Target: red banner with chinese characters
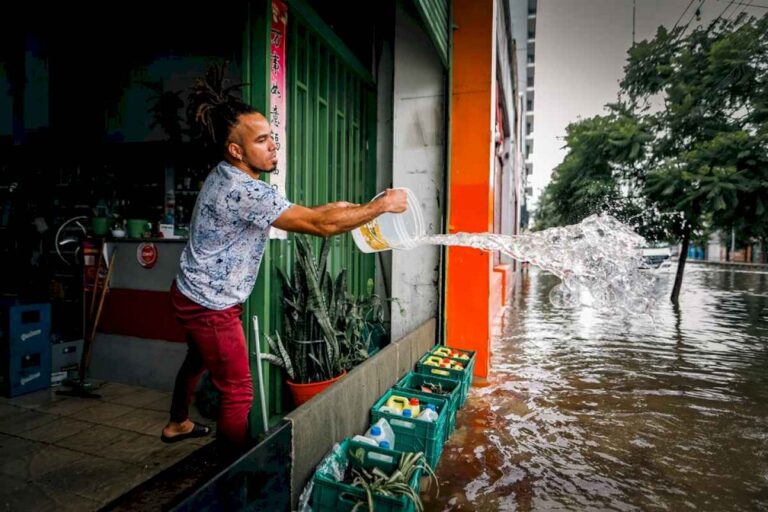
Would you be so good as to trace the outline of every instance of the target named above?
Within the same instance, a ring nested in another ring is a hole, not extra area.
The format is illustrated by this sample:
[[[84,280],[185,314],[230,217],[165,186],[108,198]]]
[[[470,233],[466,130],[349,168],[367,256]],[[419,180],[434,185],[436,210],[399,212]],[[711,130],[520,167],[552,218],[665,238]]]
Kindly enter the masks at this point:
[[[277,147],[278,157],[278,170],[270,176],[270,182],[278,191],[281,195],[285,196],[286,171],[288,167],[287,155],[286,98],[287,77],[286,58],[286,40],[288,8],[286,4],[279,0],[272,0],[272,10],[270,66],[270,90],[270,112],[268,117],[271,124],[273,138]],[[273,227],[270,232],[270,238],[287,239],[287,233]]]

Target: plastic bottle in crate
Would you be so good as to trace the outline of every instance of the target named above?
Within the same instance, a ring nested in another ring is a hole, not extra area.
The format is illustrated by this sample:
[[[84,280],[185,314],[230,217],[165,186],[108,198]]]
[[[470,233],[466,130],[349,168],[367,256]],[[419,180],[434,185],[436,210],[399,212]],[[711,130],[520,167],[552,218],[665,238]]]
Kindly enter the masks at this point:
[[[427,404],[420,414],[416,418],[424,421],[435,422],[438,418],[438,414],[434,404]]]
[[[391,395],[387,401],[386,406],[391,409],[399,410],[398,414],[402,415],[405,410],[411,410],[413,418],[420,413],[420,405],[418,399],[414,397],[409,399],[403,396],[397,395]]]
[[[466,361],[470,359],[469,355],[465,353],[456,351],[453,351],[450,357]]]
[[[438,347],[433,350],[432,353],[433,354],[437,356],[446,356],[450,355],[451,351],[451,349],[447,347]]]
[[[375,441],[377,445],[386,440],[394,450],[395,442],[395,434],[388,422],[385,418],[380,418],[377,422],[370,426],[368,430],[366,431],[365,436]]]
[[[420,403],[418,398],[413,397],[409,399],[408,409],[410,409],[413,417],[417,417],[420,413],[421,412],[421,408]]]
[[[396,415],[401,415],[402,411],[403,410],[395,407],[390,407],[386,405],[384,405],[379,408],[379,412],[391,414]]]
[[[360,434],[353,436],[352,440],[356,442],[364,443],[373,446],[378,446],[377,441],[369,437],[363,436],[365,435],[358,435]]]

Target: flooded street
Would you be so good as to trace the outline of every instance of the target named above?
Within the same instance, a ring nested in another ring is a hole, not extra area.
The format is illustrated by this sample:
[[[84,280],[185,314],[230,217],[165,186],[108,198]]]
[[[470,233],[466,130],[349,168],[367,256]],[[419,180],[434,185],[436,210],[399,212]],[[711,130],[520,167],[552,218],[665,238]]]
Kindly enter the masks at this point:
[[[524,274],[506,316],[503,337],[494,340],[492,370],[487,386],[473,388],[439,464],[440,497],[424,498],[428,510],[768,510],[768,273],[690,264],[686,270],[679,310],[668,301],[674,274],[662,275],[658,286],[661,297],[654,313],[655,327],[649,320],[606,317],[584,308],[570,310],[556,309],[547,300],[548,291],[560,280],[532,268]]]

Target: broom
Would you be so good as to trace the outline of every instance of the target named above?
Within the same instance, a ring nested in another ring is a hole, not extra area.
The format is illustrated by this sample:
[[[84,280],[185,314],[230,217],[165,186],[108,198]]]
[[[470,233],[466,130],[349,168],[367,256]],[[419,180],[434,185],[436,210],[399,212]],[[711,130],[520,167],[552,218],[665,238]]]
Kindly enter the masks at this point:
[[[84,337],[84,345],[79,368],[78,377],[76,380],[68,382],[70,389],[57,391],[58,395],[74,396],[84,398],[100,398],[100,395],[92,392],[92,384],[86,381],[86,375],[91,356],[93,342],[95,341],[96,333],[106,296],[109,290],[111,278],[114,269],[114,265],[117,247],[112,252],[106,274],[101,288],[98,302],[98,306],[94,316],[93,309],[96,302],[96,296],[99,291],[99,270],[97,269],[90,309],[90,313],[89,317],[92,317],[91,326]],[[100,269],[101,258],[99,258],[99,264],[98,268]]]

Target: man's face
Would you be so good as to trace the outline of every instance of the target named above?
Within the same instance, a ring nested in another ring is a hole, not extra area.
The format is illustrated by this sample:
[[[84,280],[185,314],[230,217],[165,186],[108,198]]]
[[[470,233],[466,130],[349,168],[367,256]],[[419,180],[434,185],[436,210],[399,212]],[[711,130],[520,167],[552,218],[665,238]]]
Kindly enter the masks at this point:
[[[272,138],[270,125],[263,115],[256,113],[240,115],[238,124],[232,129],[231,138],[242,149],[242,161],[254,172],[271,172],[275,171],[278,163],[276,146]]]

